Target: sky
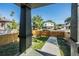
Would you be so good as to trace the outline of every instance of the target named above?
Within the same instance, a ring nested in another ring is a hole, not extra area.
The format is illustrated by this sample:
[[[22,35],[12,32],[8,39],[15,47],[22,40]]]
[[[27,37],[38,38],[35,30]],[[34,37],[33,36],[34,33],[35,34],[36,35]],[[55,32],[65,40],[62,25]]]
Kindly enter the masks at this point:
[[[0,16],[5,17],[10,20],[15,19],[18,23],[20,19],[20,7],[17,6],[17,5],[10,3],[0,3]],[[14,16],[12,18],[10,15],[13,10],[14,12]]]
[[[44,21],[49,20],[51,20],[57,23],[58,24],[63,24],[65,19],[70,16],[71,16],[71,4],[52,4],[47,6],[46,6],[34,9],[31,10],[31,13],[32,17],[37,15],[41,16],[44,20]],[[20,7],[19,7],[14,4],[10,3],[5,3],[7,4],[3,3],[5,4],[1,3],[0,4],[0,16],[5,16],[6,18],[11,20],[14,19],[18,22],[19,22],[20,18]],[[10,16],[11,11],[14,11],[15,13],[13,17]]]
[[[49,20],[51,20],[57,23],[58,24],[64,24],[64,21],[66,18],[71,16],[71,4],[65,4],[67,3],[63,4],[53,4],[43,7],[37,8],[32,10],[32,17],[37,15],[41,16],[44,20],[44,21]]]

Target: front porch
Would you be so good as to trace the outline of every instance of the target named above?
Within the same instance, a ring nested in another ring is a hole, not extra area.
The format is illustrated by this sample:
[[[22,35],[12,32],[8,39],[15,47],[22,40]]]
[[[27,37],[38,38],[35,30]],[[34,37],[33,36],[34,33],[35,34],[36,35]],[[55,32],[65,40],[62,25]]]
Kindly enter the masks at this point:
[[[25,52],[27,48],[29,48],[31,45],[32,44],[32,41],[31,38],[33,37],[31,35],[32,35],[32,31],[31,30],[32,29],[30,24],[31,24],[31,13],[30,12],[31,12],[31,6],[32,8],[36,8],[40,6],[50,5],[49,4],[42,5],[42,4],[35,4],[35,5],[32,4],[20,4],[21,5],[21,18],[22,20],[20,20],[21,23],[20,23],[20,36],[19,37],[20,38],[20,51],[22,53],[22,52]],[[72,4],[72,6],[71,6],[72,10],[71,10],[72,12],[71,12],[71,18],[73,19],[71,20],[71,37],[72,37],[72,39],[73,39],[77,41],[78,40],[76,36],[78,35],[76,35],[77,34],[77,29],[76,32],[74,33],[74,31],[76,28],[73,28],[76,27],[78,24],[76,24],[78,19],[77,19],[77,4]],[[73,54],[75,55],[74,52],[79,53],[77,51],[75,51],[75,48],[73,48],[71,47],[71,50],[72,50],[71,53],[72,56]],[[27,53],[22,55],[26,55]],[[29,27],[28,27],[28,24],[29,24]],[[76,37],[75,39],[74,37]],[[70,43],[72,45],[72,43]],[[73,53],[72,51],[74,51]],[[38,6],[38,5],[40,5]],[[25,13],[25,12],[27,12]],[[24,16],[24,15],[26,15]],[[28,19],[30,19],[28,20]],[[22,32],[22,31],[24,31]],[[23,43],[25,43],[23,44]],[[76,48],[77,49],[77,47]],[[34,6],[34,7],[33,6]],[[26,16],[26,17],[25,17]],[[75,20],[76,19],[76,20]],[[74,21],[73,20],[74,20]],[[72,24],[73,23],[73,24]],[[71,39],[70,40],[71,40]],[[73,50],[72,49],[73,49]],[[51,51],[51,50],[50,50]],[[53,50],[52,50],[53,51]],[[31,53],[30,53],[31,54]]]
[[[17,4],[15,4],[21,8],[20,19],[19,35],[18,38],[19,36],[19,47],[17,44],[18,48],[18,53],[14,55],[27,56],[54,56],[69,55],[76,55],[77,57],[78,53],[78,47],[79,43],[76,43],[79,41],[78,38],[79,38],[78,35],[79,35],[78,30],[78,24],[79,26],[78,21],[78,15],[77,17],[78,13],[78,6],[77,8],[78,4],[72,4],[72,6],[71,9],[72,7],[71,18],[72,18],[71,23],[71,38],[67,38],[72,41],[66,41],[60,38],[56,37],[52,36],[54,37],[49,37],[49,38],[45,43],[43,47],[39,50],[38,49],[36,50],[32,49],[32,34],[33,36],[32,31],[32,29],[31,20],[32,22],[31,17],[31,9],[40,7],[45,6],[50,4],[38,3],[40,4],[37,4],[33,3],[35,4],[30,3],[32,4],[25,3],[21,4],[22,3]],[[63,54],[66,53],[69,52],[69,54]],[[62,52],[63,50],[64,52],[65,53]],[[68,48],[68,52],[67,50]],[[70,50],[71,48],[71,52]]]

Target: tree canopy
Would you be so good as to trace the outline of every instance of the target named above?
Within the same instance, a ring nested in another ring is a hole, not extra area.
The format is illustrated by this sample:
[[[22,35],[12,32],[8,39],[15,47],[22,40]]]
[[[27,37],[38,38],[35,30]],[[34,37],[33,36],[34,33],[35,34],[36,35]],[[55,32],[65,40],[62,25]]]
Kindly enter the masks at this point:
[[[35,28],[41,29],[43,25],[43,21],[42,17],[37,15],[38,16],[34,16],[32,19],[33,23],[33,26],[35,26]]]
[[[71,17],[67,17],[69,18],[66,18],[65,22],[70,23],[71,19]]]
[[[16,13],[14,11],[11,11],[10,16],[12,16]]]
[[[8,27],[8,28],[12,29],[16,29],[17,28],[17,24],[15,20],[13,18],[12,22],[7,25]]]

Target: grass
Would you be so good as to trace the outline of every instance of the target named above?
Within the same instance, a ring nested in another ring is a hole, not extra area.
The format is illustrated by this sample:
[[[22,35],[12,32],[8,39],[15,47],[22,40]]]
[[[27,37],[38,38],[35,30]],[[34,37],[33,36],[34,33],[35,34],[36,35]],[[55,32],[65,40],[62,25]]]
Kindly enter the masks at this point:
[[[36,38],[32,38],[33,45],[32,46],[33,49],[41,49],[45,43],[47,41],[48,37],[38,37]]]
[[[67,41],[61,38],[58,38],[58,42],[60,50],[60,52],[62,56],[70,56],[71,51],[70,53],[70,47],[67,43]]]
[[[16,54],[17,52],[18,54],[19,48],[19,44],[17,43],[12,43],[2,46],[0,46],[0,56],[12,56]]]

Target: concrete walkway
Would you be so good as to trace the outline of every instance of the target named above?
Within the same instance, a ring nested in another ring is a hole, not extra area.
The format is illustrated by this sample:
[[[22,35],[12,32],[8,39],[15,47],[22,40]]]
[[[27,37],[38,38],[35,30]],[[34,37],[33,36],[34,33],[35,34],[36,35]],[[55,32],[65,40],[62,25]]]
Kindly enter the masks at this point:
[[[53,55],[60,56],[60,50],[58,45],[57,38],[55,37],[49,37],[49,38],[41,50],[42,51]]]
[[[22,54],[19,56],[60,56],[60,52],[58,44],[57,39],[56,37],[49,37],[47,41],[41,50],[35,50],[30,47],[29,49],[28,49]]]

